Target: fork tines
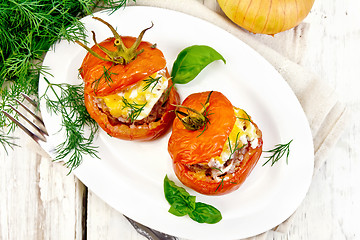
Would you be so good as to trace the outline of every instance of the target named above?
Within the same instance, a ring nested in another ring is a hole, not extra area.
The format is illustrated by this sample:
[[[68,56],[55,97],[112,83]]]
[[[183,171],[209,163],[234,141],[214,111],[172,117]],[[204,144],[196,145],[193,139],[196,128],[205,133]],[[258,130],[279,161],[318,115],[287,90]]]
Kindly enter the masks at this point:
[[[43,120],[36,113],[26,106],[21,102],[19,100],[15,99],[18,104],[27,112],[32,116],[37,124],[36,124],[28,118],[13,106],[10,104],[7,105],[10,107],[22,118],[32,127],[36,130],[38,134],[35,133],[30,130],[21,123],[7,112],[3,110],[2,112],[13,122],[19,127],[27,134],[33,139],[37,142],[40,140],[46,142],[46,136],[48,136]],[[21,93],[25,100],[35,107],[36,108],[38,108],[38,104],[27,95],[23,93]]]

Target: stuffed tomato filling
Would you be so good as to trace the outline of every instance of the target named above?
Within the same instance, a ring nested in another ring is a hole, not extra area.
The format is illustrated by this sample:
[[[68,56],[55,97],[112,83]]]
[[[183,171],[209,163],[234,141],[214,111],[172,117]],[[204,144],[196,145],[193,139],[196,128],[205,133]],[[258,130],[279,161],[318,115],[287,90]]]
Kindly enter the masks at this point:
[[[166,70],[163,69],[131,86],[128,88],[109,96],[95,98],[96,103],[100,110],[106,113],[111,123],[115,125],[116,124],[140,125],[156,121],[161,118],[165,110],[165,103],[167,99],[167,94],[170,87],[169,80],[166,76]]]
[[[220,156],[213,157],[206,163],[199,163],[190,165],[186,165],[189,170],[195,174],[198,179],[206,178],[218,182],[226,180],[232,176],[237,171],[244,165],[242,163],[245,155],[251,148],[254,149],[258,147],[260,137],[255,126],[251,121],[249,116],[244,110],[234,107],[234,111],[236,118],[234,126],[227,140],[224,145]]]

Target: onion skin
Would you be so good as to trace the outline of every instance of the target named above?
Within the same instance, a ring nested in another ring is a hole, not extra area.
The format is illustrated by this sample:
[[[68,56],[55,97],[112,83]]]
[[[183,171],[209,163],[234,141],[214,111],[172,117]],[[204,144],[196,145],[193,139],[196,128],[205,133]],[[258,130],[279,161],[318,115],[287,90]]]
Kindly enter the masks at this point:
[[[217,0],[220,7],[227,16],[229,18],[235,23],[245,29],[253,33],[258,33],[271,35],[288,30],[298,25],[308,14],[313,6],[314,0]]]

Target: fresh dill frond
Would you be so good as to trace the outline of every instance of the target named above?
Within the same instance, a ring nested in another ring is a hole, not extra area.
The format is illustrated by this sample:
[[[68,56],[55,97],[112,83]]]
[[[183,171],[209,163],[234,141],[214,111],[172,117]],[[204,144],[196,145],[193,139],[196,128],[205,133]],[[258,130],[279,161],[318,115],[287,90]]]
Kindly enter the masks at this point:
[[[143,104],[139,104],[135,102],[130,103],[125,97],[122,97],[122,101],[124,105],[122,109],[129,108],[129,113],[128,120],[129,118],[131,122],[134,122],[140,114],[146,105],[148,103],[146,102]]]
[[[236,151],[240,150],[246,146],[247,144],[242,145],[239,147],[241,140],[240,142],[239,136],[240,132],[238,132],[236,136],[235,141],[234,147],[232,147],[231,142],[229,136],[228,138],[228,142],[230,153],[228,159],[229,161],[232,158]],[[216,192],[221,186],[222,188],[224,184],[224,180],[225,176],[226,175],[222,176],[221,181],[215,191]],[[222,170],[218,168],[212,168],[221,172],[222,174]],[[238,183],[232,182],[230,183],[232,184],[236,184]]]
[[[246,118],[239,117],[235,117],[238,118],[236,119],[243,120],[251,122],[251,118],[250,117],[247,113],[247,112],[241,109],[245,114],[246,116]]]
[[[3,147],[5,150],[8,155],[8,153],[7,148],[11,148],[12,149],[17,146],[18,146],[15,142],[14,144],[14,140],[18,139],[15,137],[10,136],[2,132],[0,132],[0,142]]]
[[[130,0],[102,0],[102,4],[100,4],[96,7],[101,8],[103,8],[108,10],[111,16],[111,14],[112,14],[116,11],[126,6],[126,3]],[[132,1],[136,2],[136,0],[134,0]]]
[[[44,74],[46,67],[41,64],[45,54],[54,43],[64,37],[68,39],[85,39],[86,35],[84,26],[78,31],[76,36],[71,32],[60,31],[80,22],[78,13],[82,11],[81,6],[75,1],[65,1],[55,0],[50,2],[33,0],[23,1],[11,0],[0,2],[0,100],[1,98],[0,110],[11,111],[7,105],[9,102],[16,107],[19,105],[13,99],[22,99],[21,92],[30,95],[36,95],[38,91],[38,83],[40,74]],[[16,125],[8,119],[0,111],[0,128],[15,129]]]
[[[216,193],[221,186],[223,189],[224,184],[224,180],[225,176],[222,176],[221,180],[215,191]],[[213,167],[211,168],[214,169],[222,173],[224,172],[219,168]]]
[[[245,144],[239,147],[241,140],[240,142],[239,136],[240,132],[238,132],[235,139],[234,148],[232,148],[230,139],[228,136],[228,141],[230,152],[230,154],[228,160],[232,158],[233,154],[237,151],[245,147],[248,144]]]
[[[262,166],[266,165],[269,162],[271,162],[271,166],[272,166],[277,162],[286,154],[286,162],[288,165],[288,159],[290,151],[290,144],[291,144],[293,140],[292,140],[285,144],[277,144],[274,149],[268,151],[264,151],[264,152],[271,153],[272,155],[264,158],[268,158],[268,159]]]
[[[170,93],[173,87],[176,88],[174,83],[171,83],[173,84],[169,87],[167,89],[164,94],[164,101],[162,105],[163,106],[165,106],[170,95]]]
[[[148,78],[143,80],[146,84],[143,88],[142,90],[145,91],[153,84],[152,88],[151,89],[151,93],[155,87],[158,83],[161,78],[161,76],[156,78],[154,78],[151,76]]]
[[[42,97],[45,99],[47,109],[52,113],[58,114],[62,117],[62,121],[61,125],[66,134],[66,138],[64,142],[58,145],[56,148],[57,155],[55,161],[63,159],[67,156],[71,156],[64,165],[69,168],[69,173],[81,164],[84,155],[88,155],[98,158],[97,153],[97,147],[93,145],[94,136],[95,136],[98,129],[98,124],[90,116],[86,109],[84,102],[84,88],[83,84],[73,85],[64,83],[62,84],[55,84],[51,83],[45,78],[48,85],[44,94]],[[56,99],[50,99],[48,93],[51,90]],[[89,127],[89,132],[87,137],[85,134],[85,126]],[[60,96],[58,93],[60,90]]]
[[[221,190],[223,188],[224,184],[224,180],[225,176],[222,176],[221,180],[215,191],[216,193],[218,191],[221,186]]]
[[[94,80],[91,84],[92,88],[93,86],[95,95],[98,89],[98,86],[102,78],[103,79],[104,79],[106,83],[107,83],[109,87],[110,85],[113,81],[111,77],[111,75],[118,75],[118,73],[114,73],[109,70],[115,65],[111,65],[108,69],[104,66],[103,67],[103,74],[98,78]]]
[[[65,40],[69,42],[80,41],[85,42],[87,35],[84,25],[79,19],[93,13],[95,9],[99,7],[113,11],[125,6],[128,0],[101,0],[97,1],[91,0],[54,0],[50,1],[34,0],[18,1],[20,0],[8,0],[6,1],[0,1],[0,129],[2,130],[6,128],[10,133],[17,128],[15,124],[5,117],[1,110],[5,110],[11,113],[12,109],[6,104],[10,103],[17,108],[18,104],[13,99],[22,99],[21,93],[34,96],[38,94],[39,76],[46,73],[46,66],[42,66],[43,59],[47,51],[59,40]],[[0,142],[6,142],[9,140],[6,135],[0,135]],[[79,150],[84,146],[79,145]],[[57,106],[54,102],[53,106]]]

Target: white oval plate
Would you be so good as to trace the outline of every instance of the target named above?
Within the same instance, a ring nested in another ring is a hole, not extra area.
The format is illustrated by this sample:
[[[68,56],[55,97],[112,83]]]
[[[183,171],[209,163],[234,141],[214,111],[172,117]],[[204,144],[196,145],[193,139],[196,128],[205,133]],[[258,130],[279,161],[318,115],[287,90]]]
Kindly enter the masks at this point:
[[[205,196],[185,188],[200,201],[213,205],[221,211],[223,218],[218,224],[200,224],[187,217],[177,217],[168,213],[169,205],[163,195],[163,180],[166,174],[180,186],[183,186],[176,177],[173,171],[170,157],[167,151],[167,143],[170,133],[153,142],[130,142],[109,137],[102,129],[95,141],[95,145],[99,146],[99,155],[101,160],[86,156],[81,166],[74,171],[75,175],[91,190],[116,210],[145,225],[168,234],[189,239],[227,239],[244,238],[265,232],[287,219],[297,208],[305,196],[311,181],[313,166],[313,147],[312,138],[306,117],[297,99],[287,84],[275,69],[256,52],[231,34],[203,20],[174,11],[157,8],[134,6],[119,10],[109,16],[104,12],[94,14],[112,24],[123,35],[138,36],[141,30],[154,23],[154,27],[146,32],[143,40],[155,43],[163,52],[167,60],[169,72],[178,53],[183,49],[191,45],[207,45],[212,47],[225,57],[227,64],[219,61],[210,64],[192,83],[176,86],[183,100],[189,93],[214,90],[223,92],[235,106],[245,109],[252,117],[263,132],[264,150],[270,150],[277,144],[286,143],[293,139],[288,165],[283,158],[272,167],[261,165],[266,161],[265,152],[251,174],[239,190],[224,196]],[[78,71],[86,52],[81,46],[62,41],[47,53],[43,64],[50,67],[50,72],[54,77],[47,77],[52,83],[80,83]],[[60,128],[60,116],[49,115],[42,101],[41,109],[47,127],[54,142],[62,142],[64,138],[57,132]],[[90,17],[82,19],[88,31],[95,31],[98,43],[112,34],[106,26]],[[38,94],[42,95],[47,85],[41,77]],[[88,41],[93,45],[92,39],[88,36]]]

